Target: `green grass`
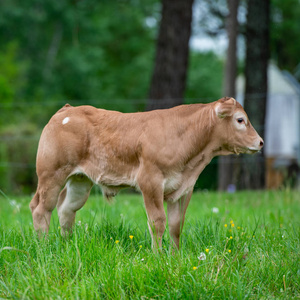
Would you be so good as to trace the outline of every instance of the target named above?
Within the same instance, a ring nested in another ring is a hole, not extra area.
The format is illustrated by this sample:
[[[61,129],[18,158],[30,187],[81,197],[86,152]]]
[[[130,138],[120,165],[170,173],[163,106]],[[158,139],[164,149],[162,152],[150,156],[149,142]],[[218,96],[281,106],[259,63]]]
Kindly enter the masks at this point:
[[[182,234],[181,251],[173,256],[169,249],[169,236],[167,230],[164,236],[162,252],[152,253],[142,196],[133,194],[122,194],[116,197],[116,202],[109,204],[102,200],[102,196],[92,196],[84,207],[77,214],[74,234],[68,239],[61,238],[57,214],[54,210],[48,239],[38,240],[33,230],[31,215],[28,206],[31,197],[11,198],[0,197],[0,298],[9,299],[259,299],[300,299],[300,200],[298,192],[286,190],[278,192],[247,192],[231,194],[221,193],[195,193],[187,212],[186,223]],[[218,208],[218,213],[213,213],[213,208]]]

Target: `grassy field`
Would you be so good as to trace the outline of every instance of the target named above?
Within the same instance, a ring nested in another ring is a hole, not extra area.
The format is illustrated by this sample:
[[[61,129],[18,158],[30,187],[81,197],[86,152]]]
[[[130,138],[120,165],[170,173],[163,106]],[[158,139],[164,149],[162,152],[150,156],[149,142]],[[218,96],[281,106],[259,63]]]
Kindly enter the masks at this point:
[[[162,252],[156,254],[151,251],[150,236],[147,229],[146,216],[141,196],[133,194],[122,194],[117,196],[115,202],[111,204],[106,203],[100,195],[92,196],[76,217],[76,226],[72,237],[65,239],[60,236],[60,230],[56,210],[53,215],[50,232],[47,239],[38,240],[33,231],[32,221],[28,206],[31,197],[9,198],[0,195],[0,298],[9,299],[259,299],[300,299],[300,198],[298,192],[286,190],[274,192],[247,192],[231,194],[221,193],[194,193],[187,212],[186,223],[183,231],[180,252],[173,255],[169,249],[169,236],[167,230],[164,236]]]

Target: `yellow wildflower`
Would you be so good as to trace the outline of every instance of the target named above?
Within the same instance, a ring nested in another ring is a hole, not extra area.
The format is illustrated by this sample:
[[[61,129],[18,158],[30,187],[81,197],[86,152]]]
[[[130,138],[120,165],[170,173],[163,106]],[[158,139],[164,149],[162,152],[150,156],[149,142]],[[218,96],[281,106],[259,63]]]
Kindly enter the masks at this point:
[[[227,228],[227,224],[224,224],[224,227]]]
[[[129,235],[129,237],[132,241],[133,238],[133,235]]]
[[[231,237],[230,235],[230,239],[233,239],[232,235]]]
[[[209,250],[209,249],[205,249],[205,250],[208,254]]]
[[[229,248],[228,252],[231,253],[231,250]]]
[[[194,265],[193,270],[196,270],[198,268],[195,266]]]
[[[118,244],[119,242],[119,240],[116,240],[115,243]]]

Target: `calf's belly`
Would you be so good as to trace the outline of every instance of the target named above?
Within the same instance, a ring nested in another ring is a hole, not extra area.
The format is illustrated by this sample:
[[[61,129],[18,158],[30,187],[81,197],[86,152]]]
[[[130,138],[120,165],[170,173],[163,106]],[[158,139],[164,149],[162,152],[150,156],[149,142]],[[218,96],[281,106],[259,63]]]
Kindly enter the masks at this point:
[[[109,198],[115,196],[122,188],[130,187],[140,191],[137,179],[140,168],[126,165],[120,166],[104,164],[105,166],[89,162],[88,165],[82,166],[79,169],[97,185],[101,187],[104,195]],[[187,178],[186,179],[182,173],[177,173],[166,177],[161,183],[163,191],[164,197],[161,201],[175,202],[183,196],[187,194],[193,189],[196,179],[192,177]],[[158,187],[153,186],[153,190]],[[155,174],[151,175],[155,177]]]

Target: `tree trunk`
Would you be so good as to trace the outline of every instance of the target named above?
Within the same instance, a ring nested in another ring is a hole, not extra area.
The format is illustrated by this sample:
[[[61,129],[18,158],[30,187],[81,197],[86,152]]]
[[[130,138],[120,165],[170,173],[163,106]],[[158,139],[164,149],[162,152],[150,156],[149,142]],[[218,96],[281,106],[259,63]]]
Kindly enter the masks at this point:
[[[182,104],[184,95],[188,62],[189,46],[189,42],[191,31],[192,12],[193,0],[162,0],[162,16],[157,44],[155,64],[150,88],[148,105],[146,109],[151,110],[161,108],[169,108],[176,105]]]
[[[226,96],[235,97],[235,84],[237,69],[237,46],[238,24],[237,15],[239,4],[239,0],[227,0],[229,12],[227,19],[226,26],[228,38],[228,45],[225,69],[223,88],[223,95]],[[235,157],[231,156],[219,157],[218,184],[218,190],[227,190],[230,184],[236,185],[235,178],[234,165]]]
[[[270,4],[270,0],[248,0],[248,11],[246,33],[247,42],[246,51],[246,57],[245,78],[246,82],[245,93],[245,101],[244,106],[247,113],[252,124],[264,140],[264,129],[266,109],[267,92],[268,88],[267,71],[269,55],[269,36]],[[243,165],[242,163],[241,182],[243,188],[261,189],[265,187],[265,169],[264,154],[263,153],[253,156],[246,156]]]

